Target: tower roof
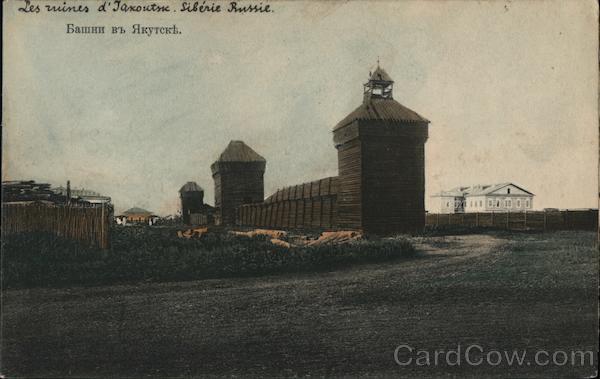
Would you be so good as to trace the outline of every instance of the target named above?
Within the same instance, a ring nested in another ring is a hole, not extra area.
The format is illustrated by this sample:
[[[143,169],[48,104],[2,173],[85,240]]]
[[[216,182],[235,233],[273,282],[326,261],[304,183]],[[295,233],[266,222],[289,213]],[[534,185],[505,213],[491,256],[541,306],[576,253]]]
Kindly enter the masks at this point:
[[[358,107],[335,126],[333,130],[336,130],[357,120],[381,120],[395,122],[430,122],[427,119],[396,101],[392,99],[382,99],[372,98],[362,104]]]
[[[199,186],[196,182],[189,181],[181,187],[179,191],[180,193],[185,192],[203,192],[203,188]]]
[[[221,154],[216,162],[266,162],[265,158],[264,158],[247,145],[242,141],[236,140],[232,140],[227,147]]]
[[[394,82],[391,78],[384,69],[383,69],[378,65],[376,70],[371,74],[370,79],[370,80],[381,81],[385,81]]]

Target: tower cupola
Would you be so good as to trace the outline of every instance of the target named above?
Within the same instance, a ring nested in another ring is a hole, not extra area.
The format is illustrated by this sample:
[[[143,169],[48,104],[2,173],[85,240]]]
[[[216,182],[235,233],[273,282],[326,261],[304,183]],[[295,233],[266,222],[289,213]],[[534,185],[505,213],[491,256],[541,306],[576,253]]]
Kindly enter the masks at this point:
[[[375,98],[382,99],[393,99],[392,93],[393,91],[393,84],[394,82],[384,69],[381,68],[378,63],[376,70],[372,73],[370,73],[370,77],[367,83],[364,84],[364,101],[367,102],[371,99]]]

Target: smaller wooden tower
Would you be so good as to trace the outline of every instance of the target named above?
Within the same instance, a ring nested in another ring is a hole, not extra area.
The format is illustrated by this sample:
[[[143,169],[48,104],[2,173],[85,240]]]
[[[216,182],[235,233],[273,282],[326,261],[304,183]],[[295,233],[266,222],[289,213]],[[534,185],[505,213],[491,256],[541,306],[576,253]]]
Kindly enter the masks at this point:
[[[216,214],[215,223],[223,225],[234,225],[236,220],[236,209],[241,205],[264,201],[264,174],[266,166],[266,160],[242,141],[231,141],[218,160],[211,165],[211,170],[215,185],[215,200]]]
[[[393,80],[378,64],[377,69],[370,76],[368,82],[364,84],[363,103],[335,126],[333,133],[334,144],[338,152],[339,183],[337,200],[338,212],[338,224],[340,228],[356,229],[381,234],[418,231],[423,229],[425,220],[424,195],[425,176],[424,167],[424,145],[428,135],[428,120],[393,99]]]
[[[182,217],[185,224],[190,224],[190,215],[194,213],[201,213],[203,209],[204,205],[203,201],[204,191],[197,183],[190,181],[181,187],[179,191],[181,202]]]

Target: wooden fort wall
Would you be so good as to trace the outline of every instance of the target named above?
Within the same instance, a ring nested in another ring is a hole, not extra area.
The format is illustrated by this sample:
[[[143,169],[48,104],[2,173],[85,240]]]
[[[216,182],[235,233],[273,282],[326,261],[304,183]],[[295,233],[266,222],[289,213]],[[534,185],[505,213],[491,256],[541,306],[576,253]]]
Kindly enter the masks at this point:
[[[361,160],[362,148],[361,143],[357,138],[338,147],[338,165],[339,179],[338,200],[337,204],[338,210],[338,226],[343,229],[360,229],[362,226],[362,167]]]
[[[379,234],[386,234],[398,232],[409,232],[422,230],[425,224],[424,189],[425,180],[424,163],[424,144],[427,138],[427,122],[394,122],[359,120],[334,131],[334,141],[338,150],[339,183],[338,206],[338,227],[346,229],[356,229]]]
[[[243,226],[292,229],[316,229],[325,228],[329,229],[337,227],[337,211],[336,202],[338,187],[337,177],[326,178],[280,189],[262,203],[247,204],[239,206],[236,213],[236,225]]]
[[[427,126],[420,125],[412,128],[403,126],[402,134],[394,132],[386,135],[384,127],[378,126],[376,134],[367,129],[361,133],[362,153],[362,226],[365,231],[383,234],[398,232],[412,232],[424,230],[425,222],[425,213],[424,194],[425,190],[424,151],[424,135]]]

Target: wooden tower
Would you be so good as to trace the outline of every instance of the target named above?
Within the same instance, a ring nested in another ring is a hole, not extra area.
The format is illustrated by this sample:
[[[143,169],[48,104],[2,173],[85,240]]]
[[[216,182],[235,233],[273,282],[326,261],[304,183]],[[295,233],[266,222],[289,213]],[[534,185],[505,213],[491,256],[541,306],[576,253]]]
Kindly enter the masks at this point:
[[[339,185],[337,202],[338,210],[338,227],[349,229],[359,229],[369,233],[382,234],[421,231],[425,223],[424,192],[425,177],[424,166],[424,145],[428,136],[428,120],[393,99],[393,81],[379,65],[364,86],[363,103],[334,127],[334,143],[338,153]]]
[[[204,191],[197,183],[193,182],[188,182],[179,190],[181,202],[182,217],[185,224],[190,224],[190,214],[202,212],[204,205],[203,201]]]
[[[218,160],[211,165],[211,170],[215,185],[215,200],[216,214],[215,223],[223,225],[234,225],[236,218],[236,210],[240,205],[264,201],[264,182],[263,178],[267,161],[242,141],[231,141]]]

